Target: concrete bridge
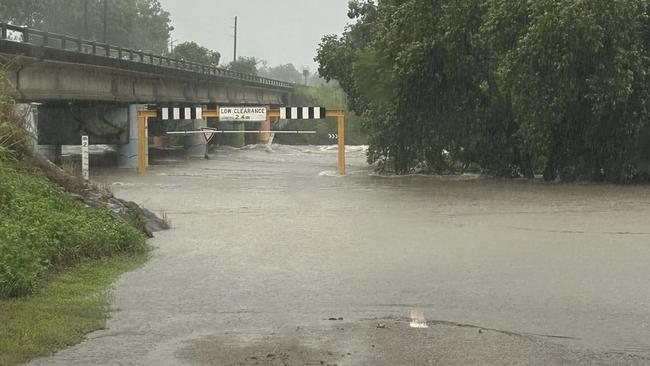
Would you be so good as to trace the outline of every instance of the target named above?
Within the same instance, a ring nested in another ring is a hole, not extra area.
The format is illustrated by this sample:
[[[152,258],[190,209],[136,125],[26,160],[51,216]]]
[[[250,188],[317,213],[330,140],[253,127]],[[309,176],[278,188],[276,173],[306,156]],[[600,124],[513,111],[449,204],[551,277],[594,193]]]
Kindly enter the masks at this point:
[[[287,94],[293,89],[293,84],[196,63],[143,52],[47,32],[1,23],[0,55],[8,68],[6,76],[10,85],[10,90],[19,102],[76,101],[93,101],[135,103],[238,104],[283,105]]]
[[[134,156],[137,143],[137,112],[152,104],[160,106],[243,105],[262,105],[274,107],[286,105],[294,84],[192,62],[72,37],[8,24],[0,22],[0,63],[4,66],[9,92],[25,108],[29,106],[34,123],[38,131],[38,144],[47,146],[52,150],[56,161],[63,145],[78,145],[82,134],[90,135],[90,144],[105,144],[122,145],[122,165],[135,166]],[[200,137],[191,144],[197,155],[204,153]],[[205,121],[192,121],[195,128],[204,127]]]

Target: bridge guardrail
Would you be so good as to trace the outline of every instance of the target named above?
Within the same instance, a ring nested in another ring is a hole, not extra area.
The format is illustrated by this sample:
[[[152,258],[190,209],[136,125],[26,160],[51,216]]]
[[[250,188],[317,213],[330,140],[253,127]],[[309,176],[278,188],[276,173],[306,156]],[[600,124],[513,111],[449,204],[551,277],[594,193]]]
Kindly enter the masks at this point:
[[[238,80],[248,81],[265,85],[287,88],[295,87],[293,83],[286,82],[220,68],[212,65],[206,65],[193,62],[145,52],[141,50],[126,49],[119,46],[58,34],[0,22],[0,37],[4,40],[25,43],[37,46],[47,47],[104,57],[148,64],[207,75],[230,78]]]

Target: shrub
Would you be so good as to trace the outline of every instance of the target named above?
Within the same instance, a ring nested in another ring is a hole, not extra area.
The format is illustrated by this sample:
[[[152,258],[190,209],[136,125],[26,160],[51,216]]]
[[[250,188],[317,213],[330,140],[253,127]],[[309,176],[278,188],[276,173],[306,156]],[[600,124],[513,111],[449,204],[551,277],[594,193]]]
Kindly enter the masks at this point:
[[[88,208],[81,202],[58,190],[44,178],[29,175],[6,163],[0,163],[0,299],[29,293],[48,270],[54,270],[79,263],[84,260],[111,256],[121,253],[145,251],[145,239],[143,235],[127,223],[114,216],[112,212],[105,208]]]

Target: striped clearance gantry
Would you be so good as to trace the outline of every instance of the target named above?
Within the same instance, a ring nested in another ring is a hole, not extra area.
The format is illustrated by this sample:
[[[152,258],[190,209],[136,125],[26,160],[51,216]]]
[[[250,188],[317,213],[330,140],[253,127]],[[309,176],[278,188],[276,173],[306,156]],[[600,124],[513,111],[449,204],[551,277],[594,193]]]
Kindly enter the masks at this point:
[[[147,128],[148,120],[151,118],[168,119],[196,119],[219,118],[219,110],[203,110],[199,108],[194,107],[190,108],[164,108],[157,110],[138,111],[138,172],[145,175],[147,170],[146,163],[147,150],[146,146]],[[338,139],[338,157],[337,172],[341,175],[345,175],[346,154],[345,151],[345,115],[343,110],[329,110],[319,107],[284,107],[277,109],[272,109],[268,110],[268,118],[272,118],[296,120],[306,120],[313,119],[334,118],[337,120]],[[195,116],[200,118],[182,118]]]
[[[157,110],[157,117],[161,120],[176,120],[203,119],[203,111],[201,107],[181,107],[165,108],[167,107]]]
[[[325,118],[326,114],[326,109],[321,107],[284,107],[280,109],[280,119],[295,120],[299,120],[320,119]]]

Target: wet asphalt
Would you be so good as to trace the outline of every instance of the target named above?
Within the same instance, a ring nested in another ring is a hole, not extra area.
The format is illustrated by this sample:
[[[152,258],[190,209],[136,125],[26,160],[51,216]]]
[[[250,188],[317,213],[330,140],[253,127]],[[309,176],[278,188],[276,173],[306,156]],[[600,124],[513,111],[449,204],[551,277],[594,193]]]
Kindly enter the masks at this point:
[[[33,365],[650,365],[650,186],[621,187],[585,184],[563,185],[487,179],[475,176],[390,178],[371,175],[362,150],[353,147],[348,154],[348,176],[335,176],[336,151],[328,148],[274,146],[272,152],[263,147],[218,150],[211,160],[171,161],[152,167],[146,177],[123,170],[94,172],[94,179],[111,187],[116,196],[134,201],[169,218],[174,229],[156,234],[152,259],[141,269],[123,276],[114,286],[111,318],[106,329],[90,334],[85,342],[45,359],[34,360]]]

